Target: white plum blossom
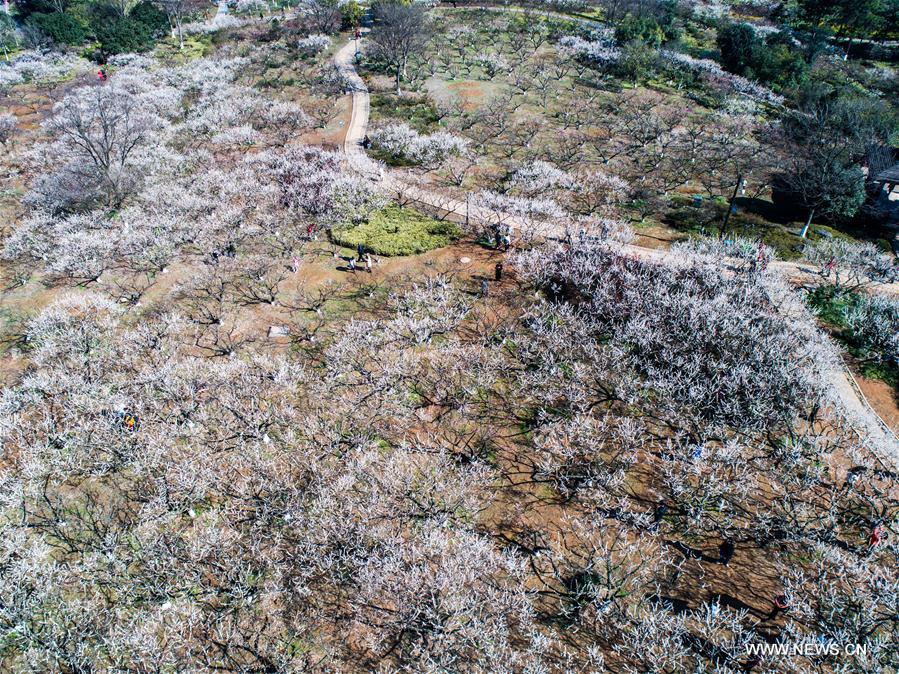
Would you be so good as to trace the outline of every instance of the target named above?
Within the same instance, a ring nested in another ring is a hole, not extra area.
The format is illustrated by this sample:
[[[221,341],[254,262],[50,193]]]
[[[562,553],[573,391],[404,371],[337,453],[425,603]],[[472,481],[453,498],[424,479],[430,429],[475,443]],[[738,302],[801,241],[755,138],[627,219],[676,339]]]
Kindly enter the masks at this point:
[[[250,146],[254,145],[259,141],[260,135],[253,127],[244,125],[228,128],[212,136],[211,141],[214,145],[233,146]]]
[[[22,83],[34,83],[40,85],[49,85],[59,82],[91,68],[89,62],[79,57],[51,52],[47,53],[36,51],[25,51],[10,60],[0,60],[0,92]]]
[[[870,359],[877,361],[890,361],[899,365],[899,302],[896,298],[879,295],[873,296],[864,295],[845,312],[845,320],[859,346],[868,352]]]
[[[256,14],[263,13],[269,8],[264,0],[237,0],[236,6],[234,11],[238,14]]]
[[[568,216],[564,209],[553,199],[520,197],[489,191],[484,191],[477,194],[472,203],[483,215],[487,225],[510,230],[516,242],[527,244],[556,232],[564,225]]]
[[[849,241],[838,237],[806,244],[802,254],[808,261],[817,266],[822,277],[829,283],[838,288],[855,289],[863,286],[889,283],[899,279],[899,267],[894,256],[880,250],[873,243]]]
[[[211,22],[199,22],[184,24],[182,27],[182,32],[187,35],[210,34],[222,30],[239,28],[248,24],[250,20],[229,14],[225,14],[217,13],[214,17]]]
[[[475,57],[475,62],[486,72],[488,76],[492,78],[501,73],[505,73],[509,71],[511,66],[506,58],[500,54],[493,52],[486,52]]]
[[[601,67],[607,67],[618,62],[621,57],[621,51],[616,45],[613,30],[604,28],[592,34],[591,39],[586,39],[576,36],[564,36],[559,41],[563,51]]]
[[[676,243],[672,246],[672,250],[708,258],[718,261],[726,260],[744,270],[764,271],[772,261],[776,259],[775,251],[766,244],[741,237],[731,237],[727,239],[722,239],[718,237],[699,237]]]
[[[571,200],[576,208],[581,212],[594,213],[623,203],[629,191],[629,184],[623,179],[619,177],[598,169],[579,170],[572,180],[572,193]]]
[[[509,178],[509,187],[520,191],[527,196],[533,196],[557,189],[569,189],[575,184],[572,176],[549,162],[537,160],[521,166]]]
[[[374,148],[383,152],[392,158],[402,160],[432,168],[442,165],[451,157],[464,155],[467,151],[469,143],[467,139],[445,132],[422,135],[404,123],[394,123],[373,130],[368,134]]]
[[[116,69],[131,68],[144,71],[149,70],[154,67],[155,63],[153,59],[145,54],[132,53],[112,54],[107,60],[107,65]]]
[[[0,113],[0,144],[6,144],[14,135],[18,127],[17,119],[14,115],[6,113]]]
[[[723,83],[737,92],[758,100],[777,106],[783,105],[784,97],[756,82],[724,70],[717,62],[710,59],[699,59],[680,52],[665,49],[660,51],[660,55],[669,63],[675,66],[706,75],[714,81]]]
[[[307,55],[314,55],[326,50],[331,46],[331,38],[323,34],[312,34],[298,41],[297,47],[300,52]]]

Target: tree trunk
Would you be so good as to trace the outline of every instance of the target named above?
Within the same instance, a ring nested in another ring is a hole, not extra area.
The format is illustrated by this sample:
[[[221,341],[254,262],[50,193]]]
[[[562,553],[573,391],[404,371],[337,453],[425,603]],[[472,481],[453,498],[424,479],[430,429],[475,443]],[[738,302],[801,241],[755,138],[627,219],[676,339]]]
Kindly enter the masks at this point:
[[[402,65],[397,65],[396,73],[395,77],[396,83],[396,95],[399,96],[401,95],[401,87],[400,87],[402,72]]]
[[[815,208],[811,208],[808,215],[807,219],[800,234],[801,238],[805,239],[813,219],[815,211]]]
[[[184,49],[184,42],[182,30],[182,24],[179,19],[177,22],[177,31],[179,43],[179,49],[182,50]]]

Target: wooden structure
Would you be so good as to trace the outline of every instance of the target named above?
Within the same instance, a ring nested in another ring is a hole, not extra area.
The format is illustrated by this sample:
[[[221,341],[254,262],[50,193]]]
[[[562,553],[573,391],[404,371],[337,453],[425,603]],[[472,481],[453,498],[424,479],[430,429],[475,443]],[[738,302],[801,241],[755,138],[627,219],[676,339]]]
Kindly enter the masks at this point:
[[[892,166],[877,173],[874,177],[873,182],[878,183],[885,188],[888,195],[899,183],[899,163],[897,163]]]

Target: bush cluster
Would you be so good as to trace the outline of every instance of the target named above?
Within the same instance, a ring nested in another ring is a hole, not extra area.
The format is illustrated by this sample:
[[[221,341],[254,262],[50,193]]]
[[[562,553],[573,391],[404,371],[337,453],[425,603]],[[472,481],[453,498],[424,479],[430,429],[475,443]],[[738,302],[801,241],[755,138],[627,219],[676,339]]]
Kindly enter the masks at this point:
[[[38,29],[56,44],[75,45],[81,44],[87,39],[87,30],[76,18],[64,13],[38,13],[32,14],[29,18],[29,23]]]
[[[727,25],[718,32],[717,45],[721,55],[721,63],[726,70],[740,76],[779,86],[794,86],[802,83],[807,78],[808,66],[788,35],[779,32],[774,33],[763,39],[750,24],[743,23]]]
[[[393,206],[388,206],[373,213],[366,222],[347,228],[336,228],[332,233],[333,240],[338,244],[354,248],[361,244],[375,254],[387,256],[400,256],[420,253],[447,245],[462,235],[459,229],[454,223],[437,221],[410,209]]]
[[[163,11],[149,0],[144,0],[123,14],[119,7],[106,3],[93,3],[89,5],[68,7],[63,12],[52,6],[34,2],[21,3],[16,6],[18,16],[53,42],[60,45],[81,45],[90,40],[98,42],[97,56],[102,60],[113,54],[146,51],[152,47],[156,39],[166,36],[170,27],[168,18]]]

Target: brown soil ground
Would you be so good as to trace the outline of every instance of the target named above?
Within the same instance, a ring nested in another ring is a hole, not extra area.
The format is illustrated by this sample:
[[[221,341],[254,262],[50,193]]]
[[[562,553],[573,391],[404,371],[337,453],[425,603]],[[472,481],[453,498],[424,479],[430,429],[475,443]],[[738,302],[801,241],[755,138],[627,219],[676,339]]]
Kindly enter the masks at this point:
[[[855,379],[871,406],[895,433],[899,433],[899,404],[895,390],[887,384],[881,381],[855,375]]]
[[[460,80],[449,82],[435,78],[430,78],[425,82],[425,87],[430,95],[437,100],[449,101],[455,98],[461,99],[464,109],[468,111],[474,110],[483,104],[485,100],[501,88],[494,83],[471,80]]]
[[[352,115],[352,96],[347,95],[340,98],[337,105],[335,115],[325,128],[308,131],[298,138],[298,142],[313,145],[321,145],[333,149],[342,147],[345,139]]]
[[[663,225],[653,225],[649,226],[641,226],[634,229],[634,244],[646,248],[668,248],[672,243],[685,237],[674,230]]]

